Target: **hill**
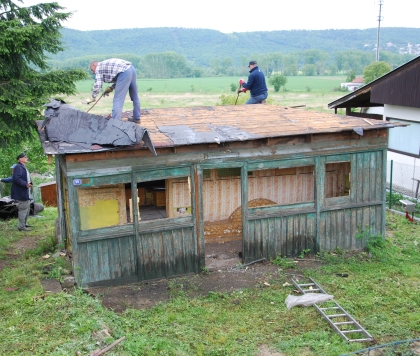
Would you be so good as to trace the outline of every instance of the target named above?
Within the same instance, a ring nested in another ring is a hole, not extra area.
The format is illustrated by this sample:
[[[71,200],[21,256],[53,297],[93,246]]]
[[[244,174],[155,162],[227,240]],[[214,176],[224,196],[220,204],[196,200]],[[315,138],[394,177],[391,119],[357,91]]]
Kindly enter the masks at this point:
[[[62,35],[66,51],[50,57],[55,60],[61,60],[92,55],[120,54],[127,53],[144,56],[149,53],[172,51],[184,56],[190,64],[197,66],[208,66],[213,59],[223,60],[231,57],[236,64],[255,56],[275,52],[287,54],[313,49],[324,51],[331,55],[337,52],[349,50],[360,50],[370,52],[374,51],[376,44],[377,32],[376,28],[360,30],[298,30],[236,33],[226,34],[215,30],[176,28],[134,28],[128,29],[93,31],[81,31],[70,29],[62,29]],[[419,51],[420,28],[385,28],[381,28],[381,49],[397,53],[407,53],[409,44],[413,44],[412,51]]]

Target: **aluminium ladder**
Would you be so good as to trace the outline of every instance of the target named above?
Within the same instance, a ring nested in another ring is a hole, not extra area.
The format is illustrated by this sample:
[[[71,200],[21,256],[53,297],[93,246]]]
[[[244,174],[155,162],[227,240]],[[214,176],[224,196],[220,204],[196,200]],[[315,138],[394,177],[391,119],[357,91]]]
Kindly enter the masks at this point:
[[[321,307],[315,303],[314,305],[317,310],[336,332],[349,343],[350,342],[359,342],[372,341],[373,337],[350,315],[333,299],[320,304],[328,303],[328,307]],[[315,282],[312,278],[309,277],[310,283],[300,283],[291,276],[291,280],[294,285],[302,294],[311,293],[322,293],[327,294],[320,285]],[[346,336],[352,335],[356,338],[350,338]]]

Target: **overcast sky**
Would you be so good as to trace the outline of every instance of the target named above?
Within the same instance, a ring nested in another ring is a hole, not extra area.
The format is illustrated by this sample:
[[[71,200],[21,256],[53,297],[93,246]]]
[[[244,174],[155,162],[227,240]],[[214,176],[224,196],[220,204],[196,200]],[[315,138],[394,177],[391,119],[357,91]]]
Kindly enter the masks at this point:
[[[378,28],[379,0],[294,0],[282,1],[218,0],[205,1],[193,0],[145,0],[55,0],[62,6],[75,13],[69,21],[63,23],[65,27],[81,30],[98,30],[132,28],[163,27],[201,28],[218,30],[225,33],[238,32],[285,30],[300,29],[310,30],[327,29],[355,29]],[[383,0],[381,27],[420,27],[417,5],[418,0]],[[28,6],[41,2],[38,0],[23,0],[23,6]]]

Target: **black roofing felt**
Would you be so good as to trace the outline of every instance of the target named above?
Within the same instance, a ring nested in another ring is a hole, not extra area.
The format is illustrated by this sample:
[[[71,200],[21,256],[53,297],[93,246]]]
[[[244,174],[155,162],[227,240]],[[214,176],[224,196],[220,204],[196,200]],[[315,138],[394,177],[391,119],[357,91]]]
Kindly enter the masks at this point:
[[[113,119],[108,119],[102,116],[90,114],[79,110],[72,106],[54,100],[44,106],[48,107],[44,112],[45,118],[40,131],[41,142],[46,143],[44,150],[51,143],[56,143],[54,146],[57,154],[61,151],[72,152],[91,150],[93,145],[95,145],[94,149],[100,149],[104,146],[127,146],[139,144],[143,141],[148,148],[155,154],[155,150],[151,142],[150,137],[146,129],[131,122]]]

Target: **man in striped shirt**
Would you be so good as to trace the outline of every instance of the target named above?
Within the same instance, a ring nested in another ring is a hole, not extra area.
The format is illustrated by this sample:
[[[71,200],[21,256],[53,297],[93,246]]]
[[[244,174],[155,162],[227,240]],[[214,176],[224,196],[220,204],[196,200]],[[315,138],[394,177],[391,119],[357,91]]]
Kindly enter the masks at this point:
[[[115,93],[113,101],[112,118],[121,120],[123,107],[125,98],[128,91],[133,105],[133,116],[127,120],[137,123],[140,123],[140,100],[138,94],[136,79],[136,70],[130,62],[116,58],[112,58],[101,62],[95,61],[90,62],[90,69],[95,75],[95,81],[92,93],[92,99],[88,100],[88,103],[93,102],[100,91],[104,83],[114,83],[104,91],[104,96],[108,96],[115,88]]]

